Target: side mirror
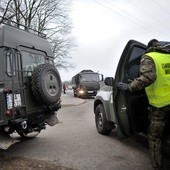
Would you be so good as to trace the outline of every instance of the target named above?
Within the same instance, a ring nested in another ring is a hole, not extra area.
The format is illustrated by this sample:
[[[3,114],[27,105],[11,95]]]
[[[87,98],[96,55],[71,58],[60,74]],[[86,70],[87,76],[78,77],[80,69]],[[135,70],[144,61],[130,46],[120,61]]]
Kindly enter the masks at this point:
[[[114,77],[106,77],[104,83],[106,84],[104,85],[113,86],[114,79],[112,78]]]
[[[103,75],[104,74],[99,74],[99,79],[101,83],[104,79],[103,76]]]

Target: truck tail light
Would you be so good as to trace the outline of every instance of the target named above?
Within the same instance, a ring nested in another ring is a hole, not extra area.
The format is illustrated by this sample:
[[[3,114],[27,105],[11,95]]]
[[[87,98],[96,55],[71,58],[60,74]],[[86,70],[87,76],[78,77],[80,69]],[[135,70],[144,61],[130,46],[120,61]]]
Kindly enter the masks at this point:
[[[4,88],[3,91],[5,93],[12,93],[12,90],[8,88]]]
[[[13,113],[16,117],[17,114],[17,111],[15,109],[12,113],[12,110],[6,110],[6,114],[7,116],[11,116]]]
[[[6,110],[6,115],[9,116],[11,115],[11,110]]]

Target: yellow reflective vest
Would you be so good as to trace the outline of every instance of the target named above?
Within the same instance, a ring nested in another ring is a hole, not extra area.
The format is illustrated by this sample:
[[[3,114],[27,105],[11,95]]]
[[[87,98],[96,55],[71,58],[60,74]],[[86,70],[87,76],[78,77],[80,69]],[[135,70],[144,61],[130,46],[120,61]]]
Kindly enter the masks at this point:
[[[146,55],[152,58],[155,64],[156,68],[156,74],[157,76],[155,82],[150,85],[147,87],[145,87],[145,89],[149,102],[149,104],[158,108],[160,108],[165,106],[170,105],[170,54],[161,53],[155,52],[150,52],[146,54]]]

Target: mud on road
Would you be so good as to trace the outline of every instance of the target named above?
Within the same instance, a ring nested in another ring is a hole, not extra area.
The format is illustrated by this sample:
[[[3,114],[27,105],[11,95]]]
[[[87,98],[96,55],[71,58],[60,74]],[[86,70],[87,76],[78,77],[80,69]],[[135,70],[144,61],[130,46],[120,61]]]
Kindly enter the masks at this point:
[[[8,157],[2,154],[0,154],[0,169],[3,170],[34,170],[65,170],[74,170],[74,169],[66,167],[59,165],[57,165],[48,161],[32,159],[28,158],[20,157]]]

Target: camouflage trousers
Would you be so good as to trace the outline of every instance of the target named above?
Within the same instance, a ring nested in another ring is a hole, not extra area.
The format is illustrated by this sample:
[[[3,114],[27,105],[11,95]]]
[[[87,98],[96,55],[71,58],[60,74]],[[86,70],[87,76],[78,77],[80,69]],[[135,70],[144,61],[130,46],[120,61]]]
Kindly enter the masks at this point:
[[[163,166],[162,153],[162,139],[164,131],[165,125],[165,120],[168,113],[169,111],[170,113],[170,107],[165,107],[167,108],[156,109],[158,108],[152,108],[150,111],[150,118],[149,116],[150,121],[148,130],[148,134],[149,150],[150,157],[153,168],[159,170]]]

